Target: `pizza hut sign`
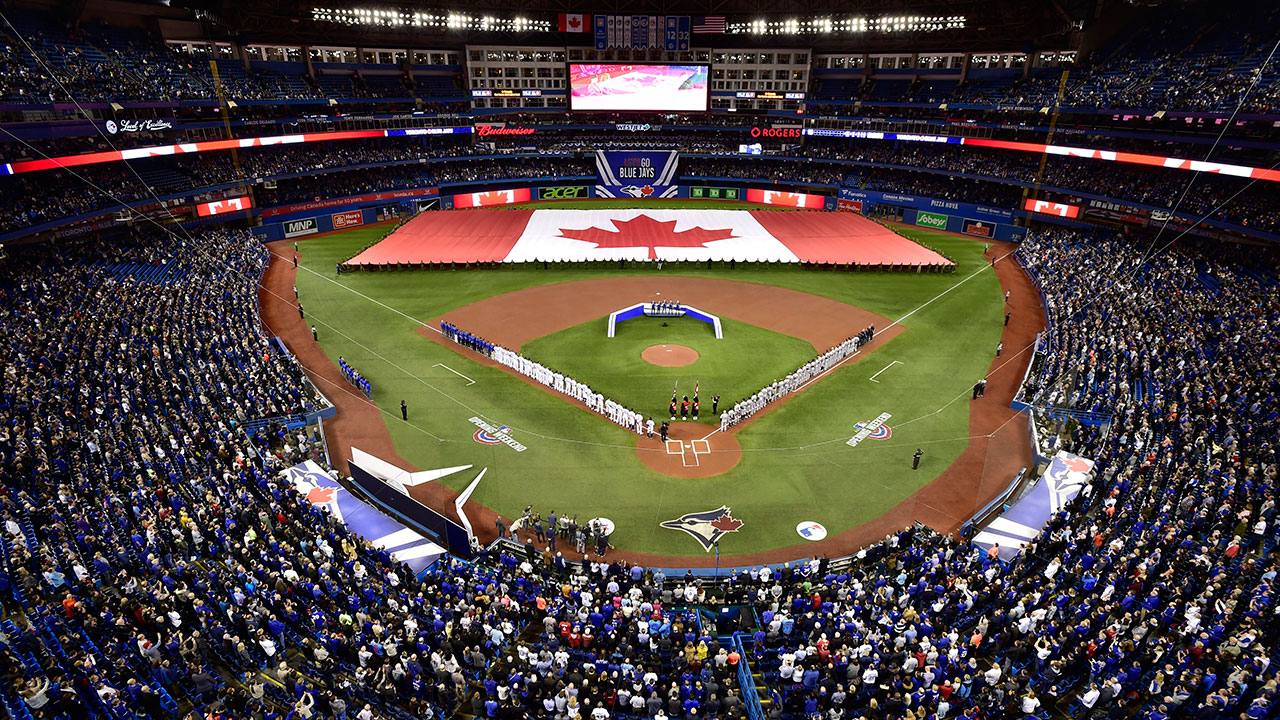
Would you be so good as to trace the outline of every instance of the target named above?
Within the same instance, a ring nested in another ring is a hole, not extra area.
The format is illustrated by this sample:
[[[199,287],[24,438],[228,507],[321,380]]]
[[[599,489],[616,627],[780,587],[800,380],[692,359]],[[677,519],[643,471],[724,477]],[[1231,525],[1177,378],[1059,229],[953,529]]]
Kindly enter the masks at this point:
[[[479,137],[494,136],[525,136],[534,134],[535,128],[508,127],[491,125],[476,125],[476,131]]]
[[[802,128],[772,128],[752,127],[750,133],[752,138],[802,138]]]

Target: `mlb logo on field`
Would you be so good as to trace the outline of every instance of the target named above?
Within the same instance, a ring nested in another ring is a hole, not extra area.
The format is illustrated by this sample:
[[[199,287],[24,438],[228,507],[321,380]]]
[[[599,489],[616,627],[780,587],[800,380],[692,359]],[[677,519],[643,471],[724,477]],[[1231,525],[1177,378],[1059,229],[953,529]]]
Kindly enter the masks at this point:
[[[803,538],[810,541],[817,541],[825,539],[827,535],[827,530],[822,524],[812,521],[806,521],[798,524],[796,528],[797,533]]]

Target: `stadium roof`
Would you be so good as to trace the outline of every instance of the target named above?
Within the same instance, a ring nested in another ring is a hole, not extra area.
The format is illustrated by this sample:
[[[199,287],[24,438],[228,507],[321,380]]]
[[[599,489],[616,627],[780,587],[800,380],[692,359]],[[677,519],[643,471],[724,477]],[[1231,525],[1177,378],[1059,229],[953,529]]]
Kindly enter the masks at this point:
[[[465,6],[360,0],[171,0],[171,7],[196,10],[203,19],[210,20],[218,32],[236,40],[326,44],[366,43],[393,46],[456,46],[468,43],[535,45],[589,44],[589,35],[548,32],[504,32],[325,22],[311,19],[315,7],[395,11],[399,13],[451,13],[490,14],[499,18],[534,18],[555,23],[558,13],[724,16],[729,23],[830,18],[908,18],[964,16],[964,28],[872,33],[818,33],[795,36],[750,33],[702,34],[692,37],[695,47],[807,46],[819,51],[964,50],[1026,50],[1070,47],[1073,33],[1093,15],[1098,0],[864,0],[744,0],[734,3],[717,0],[603,0],[584,8],[562,0],[474,0]]]

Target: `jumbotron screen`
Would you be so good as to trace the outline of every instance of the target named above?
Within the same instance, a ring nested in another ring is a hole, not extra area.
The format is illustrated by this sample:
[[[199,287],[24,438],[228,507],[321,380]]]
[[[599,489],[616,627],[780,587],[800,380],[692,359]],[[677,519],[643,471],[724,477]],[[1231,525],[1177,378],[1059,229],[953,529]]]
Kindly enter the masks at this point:
[[[578,111],[660,111],[707,112],[709,101],[709,65],[659,65],[570,63],[570,109]]]

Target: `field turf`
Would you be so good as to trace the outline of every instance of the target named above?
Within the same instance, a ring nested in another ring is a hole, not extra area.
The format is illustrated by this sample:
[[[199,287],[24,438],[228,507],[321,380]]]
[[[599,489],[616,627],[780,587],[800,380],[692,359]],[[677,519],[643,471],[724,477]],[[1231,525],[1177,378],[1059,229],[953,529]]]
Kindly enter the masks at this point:
[[[329,358],[343,357],[369,379],[399,453],[422,469],[470,463],[490,470],[472,498],[509,516],[531,503],[539,510],[611,518],[618,526],[614,542],[623,549],[671,555],[702,555],[702,549],[683,533],[659,528],[658,522],[727,504],[746,525],[720,542],[723,554],[738,554],[800,544],[796,523],[816,520],[835,533],[878,517],[942,472],[968,444],[968,391],[989,367],[1002,327],[1003,303],[998,281],[982,257],[983,242],[922,230],[908,232],[958,263],[953,274],[827,272],[791,266],[719,268],[667,265],[661,274],[735,279],[776,285],[832,298],[893,319],[905,316],[903,334],[831,375],[736,434],[745,454],[734,471],[701,480],[676,479],[647,469],[635,459],[635,436],[497,369],[485,367],[415,332],[420,322],[475,301],[529,286],[591,278],[655,273],[655,269],[562,268],[521,265],[482,270],[352,273],[334,277],[334,265],[379,238],[386,228],[374,226],[302,241],[298,290]],[[618,361],[601,328],[582,330],[597,342],[578,354],[599,357],[598,383],[617,383],[619,396],[627,392],[627,363]],[[474,443],[473,415],[507,426],[528,451]],[[846,447],[856,424],[886,412],[893,437]],[[797,339],[775,336],[769,350],[782,349],[793,367],[814,352]],[[664,207],[745,208],[746,204],[673,203]],[[909,459],[917,446],[928,452],[920,471],[913,473]],[[443,481],[458,488],[473,477],[463,472]],[[410,422],[400,421],[398,405],[403,398],[411,409]],[[599,207],[593,203],[555,203],[554,207]],[[532,353],[544,342],[545,338],[528,342]],[[751,355],[737,359],[745,367],[757,359]],[[647,329],[636,325],[638,346]],[[451,369],[476,381],[471,386]],[[709,379],[702,378],[705,402]]]
[[[520,354],[589,384],[598,392],[660,423],[666,413],[673,389],[681,396],[692,396],[695,383],[700,384],[700,396],[706,407],[700,418],[703,423],[720,422],[711,413],[711,397],[721,393],[727,405],[784,376],[819,354],[810,342],[730,319],[722,319],[723,339],[717,340],[711,325],[691,318],[637,318],[617,323],[615,337],[601,342],[607,327],[607,316],[526,343]],[[666,368],[650,364],[640,356],[647,347],[664,344],[679,344],[699,352],[698,360],[687,366]],[[602,366],[600,352],[582,352],[582,348],[597,348],[607,354],[608,362]]]

